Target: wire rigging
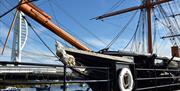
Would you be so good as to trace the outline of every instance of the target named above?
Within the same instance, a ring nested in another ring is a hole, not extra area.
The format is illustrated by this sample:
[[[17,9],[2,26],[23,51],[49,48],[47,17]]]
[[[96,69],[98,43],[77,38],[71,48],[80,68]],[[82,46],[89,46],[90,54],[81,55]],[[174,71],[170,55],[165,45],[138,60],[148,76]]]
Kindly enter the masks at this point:
[[[102,40],[92,32],[78,21],[78,20],[68,13],[65,9],[60,6],[62,5],[57,5],[59,4],[55,3],[52,1],[53,4],[58,8],[66,15],[71,19],[84,30],[88,33],[90,34],[100,42],[105,45],[107,45],[105,44],[107,43]]]
[[[43,40],[38,34],[35,30],[33,26],[29,23],[25,17],[22,18],[26,19],[28,25],[38,37],[41,41],[48,49],[53,55],[59,59],[59,58],[50,48]],[[81,72],[77,70],[72,67],[69,68],[82,76],[88,76],[86,74],[82,73]],[[67,64],[64,62],[62,61],[64,60],[60,60],[63,64]]]
[[[142,13],[141,17],[142,16],[140,20],[140,23],[139,28],[133,40],[132,46],[131,47],[131,51],[139,52],[142,51],[142,53],[145,52],[145,29],[146,31],[145,26],[147,22],[146,21],[147,17],[146,14],[146,10],[145,9],[141,9],[141,15]]]
[[[58,58],[57,56],[51,49],[43,40],[38,34],[32,25],[27,21],[26,17],[23,16],[23,17],[27,22],[28,26],[32,29],[35,34],[45,46],[46,48],[47,46],[47,48],[54,56]]]
[[[59,27],[63,27],[65,31],[66,30],[70,31],[74,34],[71,34],[74,36],[87,45],[92,47],[96,49],[95,46],[91,45],[93,44],[87,43],[87,42],[76,35],[75,34],[75,33],[68,28],[68,27],[63,24],[59,22],[57,18],[54,10],[53,7],[52,2],[51,4],[50,0],[48,0],[49,4],[52,14],[52,15],[54,18],[54,20]],[[66,46],[68,46],[67,43]],[[65,44],[65,43],[64,42],[64,44]]]
[[[103,49],[109,49],[117,40],[120,36],[126,29],[130,23],[134,18],[137,13],[137,10],[131,17],[126,24],[119,32],[113,39],[111,42],[110,40],[110,43]]]
[[[27,37],[30,39],[36,42],[36,43],[40,43],[41,42],[35,39],[33,37],[30,36]],[[30,51],[25,51],[25,50],[22,50],[22,52],[29,53],[36,55],[36,54],[38,55],[41,55],[33,52],[30,52]],[[1,20],[0,21],[3,25],[5,25],[6,27],[11,27],[5,22]],[[1,37],[0,43],[1,43],[1,45],[4,45],[4,43]],[[49,55],[43,54],[41,53],[42,56],[48,56]],[[11,49],[11,47],[8,46],[7,44],[6,47]],[[14,15],[14,14],[13,14]],[[12,31],[13,32],[13,31]],[[50,56],[50,55],[49,56]]]
[[[137,26],[133,35],[129,41],[123,49],[124,50],[127,48],[135,37],[137,32],[140,25],[142,13],[142,10],[140,13],[139,19],[137,25]]]
[[[111,12],[116,9],[123,4],[126,0],[121,0],[117,1],[107,12],[104,13],[108,13]]]
[[[174,35],[178,33],[178,31],[175,25],[172,20],[171,18],[170,20],[170,18],[165,11],[161,5],[159,8],[161,12],[160,12],[163,17],[166,21],[167,22],[165,22],[167,26],[169,31],[170,31],[170,35]],[[180,43],[180,38],[178,37],[174,38],[170,38],[172,44],[176,44],[177,41],[179,41]],[[175,39],[177,39],[177,40],[176,42]],[[176,22],[175,21],[175,23],[176,23]]]
[[[14,6],[10,4],[7,0],[5,0],[5,2],[2,2],[0,1],[3,5],[2,5],[5,9],[9,10],[9,8],[5,4],[7,3],[9,6]],[[16,14],[13,12],[10,13],[13,14],[13,15]],[[5,3],[5,2],[7,2]]]
[[[174,11],[173,11],[171,6],[169,2],[168,1],[168,5],[170,9],[172,16],[178,29],[180,31],[179,23],[178,22],[176,18],[175,17]]]
[[[165,22],[164,25],[167,26],[168,30],[169,30],[171,35],[175,34],[174,33],[173,30],[175,30],[172,23],[167,14],[163,8],[162,6],[158,6],[159,14],[160,16],[161,14],[162,18],[164,21]],[[175,41],[170,39],[172,43]]]
[[[39,1],[37,0],[29,0],[28,2],[20,3],[23,1],[21,0],[21,2],[19,2],[19,4],[15,6],[1,15],[0,14],[0,18],[4,17],[5,16],[12,11],[18,7],[23,4],[34,2],[35,1]]]
[[[7,35],[4,45],[2,50],[1,55],[3,55],[5,49],[8,41],[8,39],[12,30],[13,30],[14,25],[17,18],[17,16],[19,12],[18,9],[15,14],[12,22]]]
[[[158,45],[156,44],[157,43],[157,38],[156,37],[157,37],[157,18],[155,17],[153,19],[154,20],[154,31],[153,32],[155,33],[153,35],[154,37],[153,37],[153,49],[155,48],[155,49],[157,49],[156,45]],[[154,7],[152,11],[153,12],[153,14],[156,12],[154,11]],[[155,50],[156,52],[157,50]],[[154,50],[153,51],[154,51]]]

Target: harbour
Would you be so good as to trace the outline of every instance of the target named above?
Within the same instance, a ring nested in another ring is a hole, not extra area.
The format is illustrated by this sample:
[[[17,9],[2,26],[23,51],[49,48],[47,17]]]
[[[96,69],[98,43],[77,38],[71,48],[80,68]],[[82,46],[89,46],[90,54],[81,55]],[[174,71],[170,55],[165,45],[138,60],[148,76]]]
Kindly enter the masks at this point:
[[[62,91],[64,90],[60,87],[62,86],[51,86],[50,89],[47,89],[37,90],[36,87],[28,88],[17,88],[20,90],[3,90],[1,89],[0,91]],[[71,91],[93,91],[87,88],[89,87],[82,87],[78,85],[72,85],[66,88],[68,89],[66,90]]]

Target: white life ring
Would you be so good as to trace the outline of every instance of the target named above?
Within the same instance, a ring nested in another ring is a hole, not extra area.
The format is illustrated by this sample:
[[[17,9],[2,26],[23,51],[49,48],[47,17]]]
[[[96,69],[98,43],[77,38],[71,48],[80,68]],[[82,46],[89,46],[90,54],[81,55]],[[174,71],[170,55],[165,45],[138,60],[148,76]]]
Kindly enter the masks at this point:
[[[134,83],[132,74],[129,68],[122,68],[122,69],[119,74],[119,77],[118,82],[120,91],[132,91],[133,87],[134,87]]]

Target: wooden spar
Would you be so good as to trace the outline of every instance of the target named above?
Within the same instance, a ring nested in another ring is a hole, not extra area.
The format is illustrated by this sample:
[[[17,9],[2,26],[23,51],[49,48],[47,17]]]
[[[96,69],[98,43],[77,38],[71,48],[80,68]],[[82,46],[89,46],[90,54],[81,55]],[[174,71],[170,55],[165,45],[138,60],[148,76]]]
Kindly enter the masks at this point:
[[[99,20],[97,19],[101,19],[113,16],[121,14],[132,11],[140,9],[143,9],[147,7],[146,5],[139,5],[141,6],[137,6],[125,9],[116,11],[102,15],[95,18],[95,19]],[[153,6],[164,3],[171,1],[173,0],[160,0],[156,2],[153,2],[151,6]]]
[[[51,20],[51,16],[50,16],[38,8],[33,4],[31,3],[27,3],[27,4],[40,13],[50,20]]]
[[[152,0],[148,0],[145,2],[147,3],[139,6],[137,6],[133,7],[121,10],[120,10],[113,12],[105,14],[101,16],[96,17],[96,19],[101,19],[117,15],[132,11],[140,9],[142,9],[146,8],[147,10],[148,24],[148,50],[147,48],[148,53],[152,53],[151,54],[153,53],[152,40],[152,18],[151,20],[152,7],[159,4],[165,3],[173,0],[159,0],[155,2],[150,1]]]
[[[68,33],[64,31],[64,30],[60,28],[56,25],[48,18],[47,13],[46,15],[43,11],[41,12],[39,12],[39,10],[42,11],[35,6],[33,4],[33,6],[30,4],[23,4],[19,6],[18,9],[30,17],[35,20],[42,25],[53,32],[54,33],[68,42],[72,45],[79,49],[86,51],[91,51],[90,49],[81,43],[76,39]],[[41,13],[43,12],[43,14]]]
[[[146,4],[147,2],[147,11],[148,25],[148,51],[147,49],[148,53],[151,53],[151,55],[153,51],[152,44],[152,19],[151,18],[152,8],[151,4],[152,6],[151,2],[152,4],[151,0],[147,0]]]

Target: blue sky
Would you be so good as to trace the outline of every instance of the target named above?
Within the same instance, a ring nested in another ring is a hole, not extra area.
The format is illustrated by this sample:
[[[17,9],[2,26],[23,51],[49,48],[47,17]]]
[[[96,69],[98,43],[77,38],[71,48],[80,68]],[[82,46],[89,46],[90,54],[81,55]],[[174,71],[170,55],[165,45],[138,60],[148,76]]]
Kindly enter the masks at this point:
[[[96,50],[105,47],[105,45],[99,41],[85,30],[83,29],[63,12],[58,7],[57,9],[57,5],[64,9],[80,23],[85,27],[91,32],[95,34],[98,38],[102,40],[106,43],[108,43],[121,28],[123,26],[124,26],[122,21],[126,21],[128,18],[126,13],[126,15],[119,17],[114,17],[114,19],[112,19],[108,20],[118,24],[117,25],[120,27],[115,27],[111,25],[110,25],[104,21],[104,22],[96,20],[88,20],[90,19],[102,14],[103,14],[109,10],[112,6],[114,4],[119,0],[113,0],[109,1],[105,0],[86,0],[88,1],[82,0],[78,1],[66,0],[60,0],[62,1],[56,0],[49,0],[46,5],[46,3],[43,5],[39,7],[43,9],[48,11],[46,12],[52,16],[53,16],[51,8],[46,9],[49,3],[52,4],[53,7],[52,8],[56,11],[55,14],[59,22],[61,23],[70,29],[70,32],[69,30],[65,30],[78,37],[79,37],[89,43],[97,44],[95,46],[97,47]],[[130,6],[137,5],[137,2],[134,2],[134,0],[130,0],[132,1],[127,4],[127,2],[125,2],[123,3],[128,5],[123,5],[122,3],[123,8]],[[54,2],[58,4],[54,5]],[[127,14],[130,15],[133,13],[131,13]]]
[[[120,0],[40,0],[34,3],[41,9],[51,16],[52,16],[52,21],[58,25],[56,21],[57,21],[62,24],[60,26],[66,30],[68,32],[77,38],[77,39],[82,40],[88,43],[89,44],[85,44],[94,51],[97,51],[104,48],[116,35],[128,21],[135,12],[135,11],[128,13],[112,17],[104,20],[105,21],[95,20],[90,20],[90,19],[108,12],[109,11],[111,11],[112,6]],[[111,50],[123,50],[123,49],[130,39],[134,32],[138,21],[139,13],[138,11],[133,20],[125,31],[111,48]],[[49,46],[55,53],[55,40],[50,37],[51,36],[52,36],[63,43],[64,45],[64,43],[72,47],[67,43],[63,40],[30,18],[28,16],[28,20],[32,23],[32,25],[36,27],[38,33]],[[30,29],[29,31],[29,35],[27,43],[25,46],[24,50],[27,51],[35,52],[40,54],[52,56],[52,55],[47,49],[38,39]],[[8,29],[8,27],[11,23],[13,17],[12,13],[9,13],[9,14],[1,19],[2,21],[6,22],[8,26],[6,26],[1,22],[0,25],[0,31],[4,31],[5,32],[1,32],[2,39],[4,42]],[[9,9],[14,5],[18,4],[18,0],[1,0],[0,3],[1,10],[0,14],[2,14]],[[125,0],[120,6],[113,10],[125,9],[124,8],[140,5],[140,1],[142,0]],[[166,56],[169,56],[170,51],[168,47],[172,44],[169,42],[164,42],[163,40],[159,40],[158,43],[165,44],[162,46],[166,47],[166,51],[161,48],[158,54],[162,54]],[[24,56],[30,56],[31,62],[32,58],[32,57],[37,58],[38,60],[38,56],[34,57],[34,55],[29,55],[31,54],[24,53]],[[12,34],[8,42],[8,46],[10,46],[11,48],[12,42]],[[93,36],[97,36],[100,40],[103,40],[106,44],[103,43]],[[87,32],[87,30],[92,33],[95,35],[93,35]],[[10,56],[8,51],[6,54]],[[68,29],[64,28],[64,26],[68,28]],[[174,1],[178,2],[178,0]],[[80,26],[81,24],[83,28]],[[159,48],[159,44],[157,45]],[[76,23],[78,22],[79,24]],[[2,49],[2,44],[1,47]]]

